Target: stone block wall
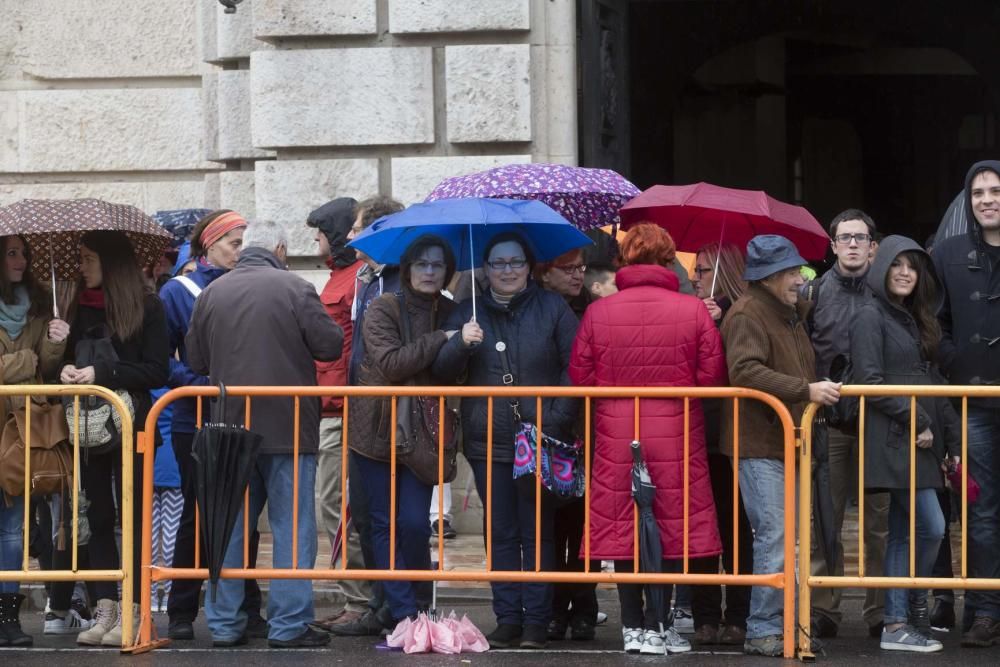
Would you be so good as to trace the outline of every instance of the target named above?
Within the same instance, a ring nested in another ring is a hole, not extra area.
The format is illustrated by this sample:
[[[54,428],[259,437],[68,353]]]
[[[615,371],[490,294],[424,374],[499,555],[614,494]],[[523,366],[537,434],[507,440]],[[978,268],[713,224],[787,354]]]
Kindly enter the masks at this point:
[[[148,211],[193,206],[232,207],[252,218],[273,220],[286,227],[300,268],[313,266],[314,241],[303,223],[308,211],[334,197],[387,194],[409,203],[422,200],[440,179],[517,161],[576,161],[575,2],[565,0],[243,0],[235,14],[225,14],[216,0],[0,0],[0,204],[24,197],[96,196],[131,203]]]

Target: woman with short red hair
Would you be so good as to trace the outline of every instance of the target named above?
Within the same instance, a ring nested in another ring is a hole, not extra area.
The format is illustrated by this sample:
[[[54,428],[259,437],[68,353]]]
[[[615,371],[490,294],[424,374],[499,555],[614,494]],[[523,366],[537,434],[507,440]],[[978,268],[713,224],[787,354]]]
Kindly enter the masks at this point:
[[[620,247],[622,267],[615,276],[619,292],[594,302],[583,316],[572,351],[569,374],[576,386],[716,386],[726,382],[726,370],[720,335],[705,305],[695,297],[678,293],[678,277],[668,267],[675,255],[675,243],[664,230],[652,224],[640,224],[628,232]],[[633,572],[634,516],[631,483],[634,400],[624,399],[597,399],[590,524],[592,559],[614,560],[616,571]],[[665,561],[684,558],[684,401],[679,399],[643,399],[640,404],[638,439],[656,491],[653,511],[658,523]],[[721,551],[705,447],[703,416],[699,400],[689,401],[689,453],[688,558],[716,557]],[[628,652],[660,654],[689,651],[691,647],[671,626],[661,636],[659,621],[647,604],[644,611],[641,585],[618,585],[622,614],[624,649]]]

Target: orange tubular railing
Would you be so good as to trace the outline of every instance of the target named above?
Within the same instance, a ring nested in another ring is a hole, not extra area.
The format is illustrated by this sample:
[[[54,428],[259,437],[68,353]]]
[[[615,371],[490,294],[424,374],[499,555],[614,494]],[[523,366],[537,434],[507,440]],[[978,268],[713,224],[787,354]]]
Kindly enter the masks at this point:
[[[844,385],[840,396],[859,396],[858,459],[858,576],[807,576],[811,571],[811,552],[810,514],[807,510],[800,513],[800,545],[799,622],[801,630],[798,655],[806,661],[812,658],[809,639],[811,627],[811,588],[816,587],[834,588],[845,587],[888,588],[958,588],[967,590],[1000,589],[1000,580],[968,577],[967,559],[968,539],[967,495],[968,491],[968,398],[1000,398],[1000,386],[974,386]],[[916,424],[916,402],[918,397],[947,397],[961,399],[961,458],[962,462],[961,565],[960,576],[955,578],[915,577],[915,554]],[[908,454],[910,470],[909,531],[909,577],[870,577],[865,574],[864,544],[865,488],[865,422],[868,409],[866,398],[885,396],[905,397],[910,399],[910,445]],[[812,439],[814,418],[821,406],[812,403],[804,412],[801,423],[802,443],[800,450],[800,507],[809,508],[812,504]]]
[[[784,590],[784,656],[792,658],[794,649],[795,569],[795,512],[784,513],[784,568],[780,572],[761,574],[697,574],[688,572],[689,548],[687,535],[690,507],[688,482],[692,399],[717,398],[734,400],[734,419],[738,419],[740,400],[758,400],[774,410],[784,431],[785,499],[795,498],[795,424],[781,400],[762,392],[741,388],[528,387],[429,387],[407,386],[365,387],[226,387],[228,396],[246,396],[246,425],[249,429],[250,405],[254,397],[290,397],[294,398],[296,431],[293,456],[297,457],[300,398],[332,396],[344,397],[343,432],[342,489],[346,489],[351,397],[389,397],[394,424],[397,398],[401,396],[437,397],[442,409],[446,398],[487,397],[487,450],[485,514],[486,568],[482,572],[444,571],[443,529],[439,517],[438,566],[431,570],[395,570],[395,515],[396,483],[395,430],[391,428],[390,513],[390,568],[386,570],[347,569],[347,535],[342,535],[340,567],[313,569],[310,564],[293,561],[291,569],[250,568],[245,538],[243,568],[223,568],[222,578],[305,579],[336,580],[354,579],[420,581],[533,582],[734,585],[768,586]],[[588,472],[585,488],[584,572],[555,572],[542,570],[541,545],[541,447],[536,462],[535,571],[497,571],[493,569],[492,546],[492,463],[495,447],[513,447],[513,443],[494,443],[492,428],[495,398],[507,399],[535,395],[538,433],[543,429],[542,399],[557,397],[581,398],[585,424],[585,466],[590,470],[592,405],[593,399],[635,399],[635,430],[638,437],[640,399],[682,399],[685,412],[684,429],[683,514],[684,518],[683,571],[679,573],[639,573],[638,534],[635,530],[635,572],[590,572],[591,541],[589,516],[591,487]],[[156,640],[151,615],[151,582],[175,579],[205,579],[208,573],[197,561],[197,534],[195,567],[185,569],[162,566],[152,562],[153,456],[144,456],[142,547],[141,624],[133,652],[147,651],[169,640]],[[160,412],[169,402],[188,397],[210,397],[218,395],[217,387],[186,387],[169,391],[154,404],[145,421],[146,434],[154,433]],[[734,510],[739,510],[738,465],[734,465]],[[443,456],[439,457],[438,484],[443,483]],[[293,504],[292,527],[298,524],[298,503]],[[245,498],[244,523],[248,522],[249,499]],[[734,549],[738,536],[739,521],[734,521]],[[292,553],[296,555],[298,534],[294,532]],[[346,492],[341,501],[342,517],[347,507]],[[298,484],[296,460],[294,485]],[[734,459],[738,454],[738,447],[734,446]],[[150,441],[147,434],[140,442]]]

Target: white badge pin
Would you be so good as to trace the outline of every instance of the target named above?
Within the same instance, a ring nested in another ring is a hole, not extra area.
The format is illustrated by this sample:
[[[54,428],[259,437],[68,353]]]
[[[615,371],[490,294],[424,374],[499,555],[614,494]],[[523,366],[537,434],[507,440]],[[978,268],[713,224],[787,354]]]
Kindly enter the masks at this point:
[[[499,352],[502,352],[506,350],[506,344],[502,341],[497,341],[495,345],[495,349]]]

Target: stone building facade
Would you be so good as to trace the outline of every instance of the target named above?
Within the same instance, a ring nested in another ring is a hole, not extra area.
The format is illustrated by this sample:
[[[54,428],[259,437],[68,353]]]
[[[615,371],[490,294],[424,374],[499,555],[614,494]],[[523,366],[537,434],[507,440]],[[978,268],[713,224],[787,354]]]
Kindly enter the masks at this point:
[[[189,207],[232,207],[252,218],[273,220],[289,229],[292,255],[313,254],[312,236],[302,224],[309,210],[336,196],[390,195],[408,204],[422,199],[440,179],[514,161],[576,162],[577,139],[574,0],[243,0],[231,15],[215,0],[0,0],[0,206],[22,198],[93,196],[136,205],[145,211]]]

